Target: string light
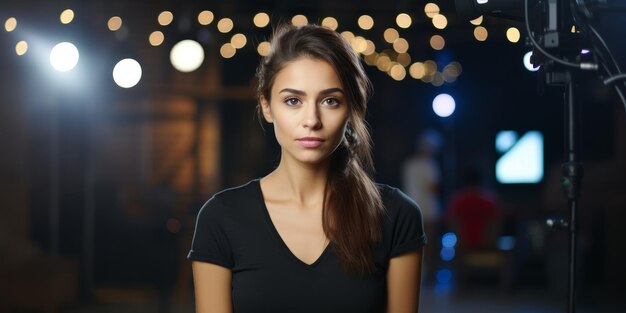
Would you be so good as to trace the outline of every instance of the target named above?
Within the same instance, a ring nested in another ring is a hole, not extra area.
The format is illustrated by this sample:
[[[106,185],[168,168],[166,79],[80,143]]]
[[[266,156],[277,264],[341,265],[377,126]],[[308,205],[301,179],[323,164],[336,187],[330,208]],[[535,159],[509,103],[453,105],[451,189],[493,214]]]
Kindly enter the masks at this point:
[[[17,43],[15,49],[17,55],[20,56],[24,55],[28,50],[28,44],[26,41],[22,40]]]
[[[367,46],[364,52],[362,53],[365,55],[370,55],[374,53],[376,48],[374,42],[373,42],[370,40],[366,40],[366,44]]]
[[[482,15],[477,18],[473,20],[470,20],[470,22],[472,25],[476,25],[477,26],[482,24],[483,20],[483,16]]]
[[[386,42],[391,43],[392,43],[398,39],[399,38],[399,34],[398,31],[393,28],[389,28],[385,30],[383,35]]]
[[[158,23],[162,26],[166,26],[172,23],[173,19],[173,15],[172,12],[168,11],[164,11],[159,14],[157,19]]]
[[[214,18],[214,16],[213,12],[207,10],[200,12],[198,15],[198,20],[199,24],[204,25],[208,25],[213,22]]]
[[[425,70],[425,74],[426,76],[430,76],[434,75],[435,72],[437,72],[437,65],[435,61],[431,60],[428,60],[424,62]]]
[[[438,5],[433,3],[427,3],[424,8],[424,11],[427,17],[432,18],[436,15],[440,13],[440,9]]]
[[[337,30],[338,26],[338,22],[335,18],[331,17],[327,17],[322,20],[322,26],[326,27],[332,30]]]
[[[229,32],[233,29],[234,25],[233,21],[229,18],[223,18],[219,20],[217,26],[219,32],[223,33],[227,33]]]
[[[400,64],[394,64],[389,71],[389,74],[394,80],[399,81],[403,80],[406,76],[406,69]]]
[[[416,79],[421,79],[425,76],[426,72],[426,68],[422,62],[415,62],[410,66],[409,70],[410,76]]]
[[[151,33],[149,37],[149,43],[153,46],[157,46],[161,45],[164,41],[164,34],[160,31],[155,31]]]
[[[268,41],[264,41],[260,43],[259,44],[257,47],[257,52],[262,56],[266,56],[269,54],[270,50],[270,44]]]
[[[12,17],[11,17],[7,19],[5,23],[5,29],[7,32],[11,32],[15,30],[17,26],[17,22],[16,18]]]
[[[431,83],[434,86],[438,87],[443,85],[444,81],[444,79],[442,73],[438,72],[436,72],[433,76]]]
[[[226,43],[222,45],[220,49],[220,53],[222,57],[228,59],[233,57],[236,53],[236,48],[229,43]]]
[[[445,46],[445,40],[442,36],[438,35],[433,35],[430,39],[430,44],[433,50],[442,50]]]
[[[364,30],[370,30],[374,25],[374,21],[372,17],[368,15],[363,15],[359,17],[358,22],[359,27]]]
[[[116,31],[120,29],[122,25],[123,21],[122,20],[119,16],[114,16],[110,18],[107,23],[107,26],[110,31]]]
[[[484,41],[486,40],[488,36],[488,32],[486,28],[482,26],[477,26],[474,30],[474,37],[479,41]]]
[[[354,40],[355,36],[352,32],[348,31],[343,31],[345,32],[341,32],[341,34],[348,42],[352,42]]]
[[[408,51],[409,47],[408,41],[406,39],[402,38],[398,38],[395,42],[394,40],[393,46],[394,50],[399,53],[404,53]]]
[[[306,17],[306,16],[299,14],[299,15],[294,15],[291,21],[294,26],[302,26],[308,24],[308,20]]]
[[[379,70],[384,72],[388,71],[391,66],[390,63],[391,63],[391,59],[386,55],[383,54],[379,55],[376,61],[376,65]]]
[[[520,39],[521,35],[519,30],[517,28],[513,27],[507,29],[506,34],[507,39],[511,42],[513,43],[517,43]]]
[[[435,28],[440,29],[444,29],[447,25],[448,24],[447,19],[444,15],[440,14],[436,14],[438,15],[433,16],[432,20],[432,24],[433,24]]]
[[[233,35],[230,42],[236,49],[240,49],[244,47],[246,45],[247,41],[247,40],[246,36],[240,33]]]
[[[72,22],[74,18],[74,14],[73,10],[69,9],[67,9],[63,11],[60,16],[60,22],[63,24],[68,24]]]
[[[383,36],[386,42],[392,45],[394,51],[387,49],[380,53],[376,53],[376,46],[373,41],[356,35],[350,31],[344,31],[340,34],[349,42],[355,51],[362,54],[366,64],[376,67],[396,80],[402,80],[408,74],[417,79],[437,85],[453,82],[460,74],[460,63],[457,67],[451,63],[438,73],[436,63],[430,60],[423,62],[415,62],[411,64],[411,56],[408,52],[409,44],[407,40],[401,37],[397,30],[392,27],[385,29]],[[243,49],[247,43],[247,38],[245,34],[239,33],[232,36],[229,42],[223,44],[220,49],[220,54],[225,58],[231,58],[235,56],[237,49]],[[440,7],[434,3],[427,3],[424,7],[424,14],[431,19],[433,26],[439,29],[447,28],[448,21],[446,17],[440,13]],[[252,19],[255,26],[259,28],[267,27],[270,23],[270,16],[265,12],[257,12]],[[205,26],[211,24],[216,18],[212,11],[205,10],[198,13],[197,18],[199,24]],[[396,16],[395,21],[398,27],[405,29],[410,27],[413,21],[410,15],[406,13],[401,13]],[[363,30],[371,30],[374,25],[374,18],[369,15],[361,15],[357,22],[359,28]],[[229,18],[221,18],[217,24],[217,29],[222,33],[227,33],[233,30],[234,26],[233,20]],[[173,22],[174,17],[171,11],[161,11],[156,18],[161,27],[169,25]],[[153,31],[148,38],[151,46],[161,46],[165,39],[162,31]],[[445,39],[440,35],[432,35],[429,41],[431,47],[435,50],[442,50],[445,46]],[[120,16],[112,16],[107,23],[108,30],[115,31],[122,29],[123,23]],[[322,19],[321,25],[333,30],[338,30],[339,23],[336,18],[329,16]],[[474,35],[477,40],[484,41],[489,36],[486,28],[479,26],[474,29]],[[270,53],[270,42],[264,41],[257,45],[256,49],[260,56],[265,56]],[[507,39],[512,42],[518,42],[521,36],[517,28],[512,27],[507,30]],[[74,11],[67,9],[62,12],[60,18],[62,23],[66,24],[71,22],[74,18]],[[303,25],[308,24],[308,18],[304,15],[299,14],[292,17],[291,22],[295,25]],[[17,20],[12,17],[5,21],[5,31],[10,32],[16,29]],[[20,41],[16,46],[16,53],[23,56],[28,50],[28,44],[24,41]],[[480,25],[483,20],[482,16],[470,22],[475,25]]]
[[[405,29],[410,27],[412,23],[412,19],[411,18],[408,14],[404,13],[401,13],[397,15],[396,19],[396,23],[400,28],[404,28]]]
[[[359,53],[364,53],[368,46],[366,39],[360,36],[356,36],[358,37],[355,37],[351,44],[354,50],[358,52]]]
[[[375,66],[377,61],[378,55],[375,51],[374,53],[367,55],[364,58],[366,64],[371,66]]]
[[[270,18],[268,14],[264,12],[259,12],[254,16],[253,21],[256,27],[262,28],[267,26],[269,24],[270,20]]]
[[[409,65],[411,62],[411,58],[409,54],[407,53],[400,53],[399,55],[398,53],[397,59],[396,57],[398,63],[405,67]]]

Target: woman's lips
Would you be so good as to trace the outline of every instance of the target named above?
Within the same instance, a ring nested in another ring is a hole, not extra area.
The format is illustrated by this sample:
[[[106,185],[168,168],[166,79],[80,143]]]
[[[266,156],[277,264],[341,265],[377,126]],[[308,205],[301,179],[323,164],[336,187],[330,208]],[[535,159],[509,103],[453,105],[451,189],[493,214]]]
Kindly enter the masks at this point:
[[[320,146],[324,141],[323,139],[315,137],[305,137],[297,139],[297,142],[302,146],[306,148],[316,148]]]

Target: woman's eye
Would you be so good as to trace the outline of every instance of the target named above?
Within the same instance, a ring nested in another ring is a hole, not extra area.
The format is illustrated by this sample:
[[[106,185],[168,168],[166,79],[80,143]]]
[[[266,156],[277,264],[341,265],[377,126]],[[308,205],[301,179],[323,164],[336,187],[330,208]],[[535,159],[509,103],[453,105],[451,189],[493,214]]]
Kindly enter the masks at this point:
[[[299,103],[299,99],[295,98],[289,98],[285,100],[285,103],[288,105],[297,105]]]
[[[326,105],[333,106],[335,106],[339,104],[339,101],[337,99],[333,98],[329,98],[327,99],[326,99],[322,102]]]

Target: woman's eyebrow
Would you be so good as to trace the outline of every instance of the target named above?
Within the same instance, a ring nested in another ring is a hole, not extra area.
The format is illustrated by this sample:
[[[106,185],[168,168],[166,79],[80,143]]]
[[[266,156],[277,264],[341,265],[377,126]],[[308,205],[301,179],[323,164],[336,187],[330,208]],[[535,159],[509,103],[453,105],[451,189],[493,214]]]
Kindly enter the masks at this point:
[[[306,92],[300,90],[289,88],[285,88],[281,90],[280,89],[279,93],[292,93],[300,95],[306,95]],[[340,88],[329,88],[321,91],[320,94],[325,95],[337,92],[344,94],[344,91]]]

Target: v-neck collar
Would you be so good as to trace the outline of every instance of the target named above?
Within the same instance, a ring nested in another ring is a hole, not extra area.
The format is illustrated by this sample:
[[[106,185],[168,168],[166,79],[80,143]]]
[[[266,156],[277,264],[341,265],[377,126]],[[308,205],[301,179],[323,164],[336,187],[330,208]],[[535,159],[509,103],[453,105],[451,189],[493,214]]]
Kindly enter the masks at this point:
[[[296,256],[289,248],[280,235],[273,222],[270,215],[266,204],[264,199],[263,192],[260,185],[260,178],[254,179],[254,184],[257,190],[258,194],[258,199],[269,229],[273,236],[276,241],[283,251],[294,261],[301,266],[307,269],[312,269],[318,266],[326,257],[329,252],[330,248],[330,243],[328,243],[320,255],[313,263],[309,264],[303,261]]]

